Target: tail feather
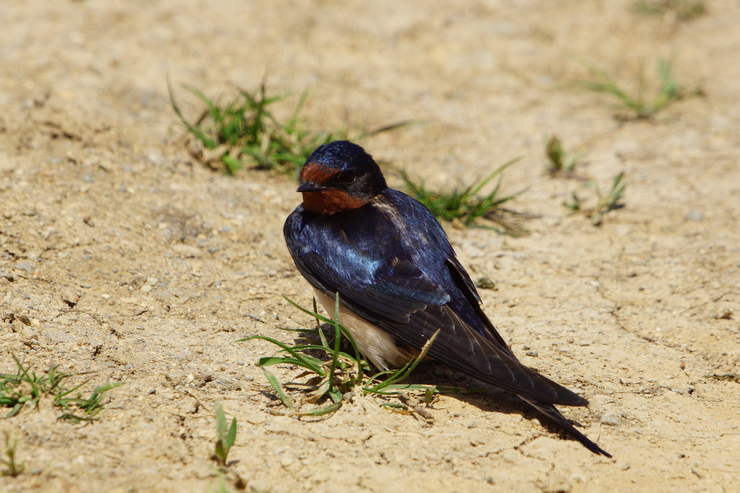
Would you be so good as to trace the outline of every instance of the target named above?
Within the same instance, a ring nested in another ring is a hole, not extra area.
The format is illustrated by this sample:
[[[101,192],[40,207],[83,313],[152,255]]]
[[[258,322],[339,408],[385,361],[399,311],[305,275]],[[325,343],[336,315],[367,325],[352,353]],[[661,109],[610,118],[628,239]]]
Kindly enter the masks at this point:
[[[523,400],[531,405],[541,413],[562,427],[585,447],[592,452],[598,455],[602,455],[608,458],[612,458],[612,455],[605,451],[592,441],[580,432],[551,404],[524,398],[520,396]]]

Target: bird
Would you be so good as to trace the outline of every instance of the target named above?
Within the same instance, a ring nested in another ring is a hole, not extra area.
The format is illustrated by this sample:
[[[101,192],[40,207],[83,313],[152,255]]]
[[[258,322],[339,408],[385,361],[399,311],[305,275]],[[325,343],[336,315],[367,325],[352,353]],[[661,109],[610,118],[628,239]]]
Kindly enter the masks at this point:
[[[313,151],[300,170],[298,188],[303,200],[287,218],[283,227],[286,244],[297,269],[313,288],[316,297],[329,314],[335,314],[335,298],[339,296],[339,319],[352,335],[364,357],[379,369],[399,368],[415,356],[436,332],[437,336],[428,351],[427,356],[473,378],[516,395],[561,427],[593,453],[610,458],[610,454],[575,428],[554,406],[588,406],[587,400],[521,363],[484,312],[475,285],[457,257],[442,226],[424,205],[400,191],[389,188],[378,164],[360,145],[339,139],[322,145]]]

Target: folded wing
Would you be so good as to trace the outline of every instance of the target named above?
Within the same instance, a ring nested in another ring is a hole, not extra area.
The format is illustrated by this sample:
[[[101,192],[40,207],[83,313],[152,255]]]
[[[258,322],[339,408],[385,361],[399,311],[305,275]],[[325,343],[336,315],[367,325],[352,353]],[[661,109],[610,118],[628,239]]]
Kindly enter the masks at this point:
[[[469,288],[472,284],[455,259],[447,259],[451,275],[466,298],[471,298],[470,307],[480,313],[489,327],[484,335],[469,326],[452,308],[452,295],[409,260],[394,259],[390,262],[374,266],[374,271],[363,279],[353,276],[344,276],[324,260],[325,256],[310,252],[303,255],[293,255],[298,268],[311,283],[332,298],[338,292],[342,303],[364,318],[382,328],[395,337],[398,342],[419,349],[439,329],[440,333],[429,351],[429,356],[477,379],[524,397],[546,403],[576,406],[588,404],[586,400],[522,364],[516,359],[480,308],[475,291]]]

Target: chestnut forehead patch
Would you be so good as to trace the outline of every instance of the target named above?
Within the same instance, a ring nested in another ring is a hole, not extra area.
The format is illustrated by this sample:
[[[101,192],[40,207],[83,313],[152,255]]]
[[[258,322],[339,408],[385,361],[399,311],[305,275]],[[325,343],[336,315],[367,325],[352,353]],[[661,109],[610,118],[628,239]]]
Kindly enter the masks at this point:
[[[329,167],[323,164],[315,162],[309,162],[302,168],[301,175],[301,180],[305,182],[310,182],[316,184],[323,184],[330,178],[340,173],[339,169]]]

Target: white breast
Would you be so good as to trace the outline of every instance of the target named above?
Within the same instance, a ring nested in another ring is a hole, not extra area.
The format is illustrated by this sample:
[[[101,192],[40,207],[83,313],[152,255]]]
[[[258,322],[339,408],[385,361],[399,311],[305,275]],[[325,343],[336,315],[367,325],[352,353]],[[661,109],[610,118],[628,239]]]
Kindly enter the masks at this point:
[[[356,342],[361,353],[374,364],[377,368],[385,370],[392,368],[399,368],[406,364],[412,356],[409,352],[402,349],[397,346],[392,336],[380,328],[356,315],[352,311],[340,304],[339,315],[339,322],[350,331]],[[332,319],[335,312],[335,300],[314,288],[317,299]]]

